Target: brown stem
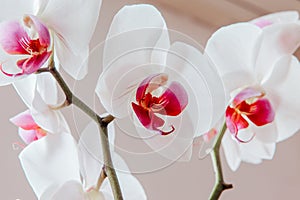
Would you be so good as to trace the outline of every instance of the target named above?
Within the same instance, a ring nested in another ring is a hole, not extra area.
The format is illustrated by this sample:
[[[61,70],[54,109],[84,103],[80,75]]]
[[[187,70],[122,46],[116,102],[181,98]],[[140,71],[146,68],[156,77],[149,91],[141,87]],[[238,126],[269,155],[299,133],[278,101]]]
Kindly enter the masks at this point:
[[[113,116],[109,115],[103,118],[102,118],[94,111],[76,96],[72,92],[66,83],[63,78],[54,66],[53,59],[48,67],[49,68],[44,68],[37,71],[39,73],[50,72],[60,86],[64,93],[66,97],[65,105],[69,105],[73,104],[83,111],[85,113],[99,125],[102,148],[105,166],[105,169],[111,185],[115,200],[123,200],[122,194],[117,175],[114,168],[113,169],[113,164],[110,152],[107,128],[108,124],[115,118]]]
[[[104,165],[101,171],[100,175],[98,179],[97,184],[95,188],[95,190],[99,191],[101,186],[103,182],[107,176],[107,173],[105,171],[105,167]]]

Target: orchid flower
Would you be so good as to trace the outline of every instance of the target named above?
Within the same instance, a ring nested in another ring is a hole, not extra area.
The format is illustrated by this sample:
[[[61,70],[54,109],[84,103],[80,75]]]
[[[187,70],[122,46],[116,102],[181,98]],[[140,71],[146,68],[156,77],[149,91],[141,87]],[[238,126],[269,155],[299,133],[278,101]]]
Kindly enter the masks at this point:
[[[49,74],[43,73],[44,74],[35,75],[35,74],[24,79],[19,80],[14,83],[14,86],[17,92],[29,110],[26,111],[18,115],[11,119],[12,122],[19,127],[20,127],[19,132],[22,138],[25,139],[24,130],[31,132],[27,137],[33,137],[36,132],[35,126],[36,127],[42,128],[37,130],[42,130],[48,133],[65,132],[70,132],[69,127],[63,115],[60,110],[54,108],[59,102],[58,96],[58,92],[56,82],[53,77]],[[23,127],[24,125],[34,127],[28,129]],[[27,122],[30,124],[22,124]],[[26,119],[30,119],[29,121]],[[24,120],[24,122],[21,121]]]
[[[54,52],[56,63],[60,65],[67,72],[74,78],[79,79],[83,78],[87,72],[87,60],[89,49],[89,43],[96,25],[102,0],[95,0],[85,1],[77,0],[73,1],[69,0],[54,0],[50,1],[42,0],[33,0],[24,2],[19,0],[5,1],[3,8],[1,5],[0,28],[0,67],[1,71],[0,76],[0,85],[4,85],[12,82],[18,79],[26,77],[46,65],[50,57]]]
[[[225,115],[227,128],[227,132],[224,136],[222,143],[227,161],[232,170],[236,170],[242,161],[250,163],[259,163],[264,159],[271,159],[274,154],[277,142],[279,142],[290,137],[298,131],[300,127],[299,123],[300,119],[299,115],[300,109],[299,103],[300,99],[300,93],[297,88],[300,83],[300,68],[298,59],[292,55],[300,44],[300,25],[297,12],[283,12],[262,17],[247,23],[238,23],[224,27],[215,32],[208,41],[205,51],[214,62],[224,82],[226,91],[231,95],[231,101],[226,110]]]
[[[223,86],[221,81],[208,58],[195,48],[185,43],[178,41],[171,44],[168,30],[165,22],[159,11],[154,6],[141,4],[123,7],[114,17],[104,46],[103,71],[98,81],[96,92],[104,108],[116,118],[116,125],[125,133],[137,138],[143,138],[148,145],[156,151],[148,154],[158,153],[170,160],[189,159],[191,155],[190,149],[194,135],[200,135],[209,129],[224,111],[225,105]]]
[[[50,107],[46,102],[54,104],[57,100],[56,86],[54,81],[51,76],[47,74],[43,74],[43,79],[37,79],[29,77],[25,85],[19,84],[26,80],[21,80],[17,81],[20,87],[16,87],[18,92],[29,109],[21,113],[10,119],[12,123],[19,127],[19,135],[27,145],[28,144],[45,136],[49,133],[53,134],[57,132],[69,132],[70,130],[68,125],[63,115],[59,110],[55,110]],[[37,80],[43,80],[46,82],[39,82],[39,84],[34,83]],[[45,85],[51,90],[45,90]],[[39,88],[35,90],[35,88],[38,84]],[[49,97],[45,100],[44,99],[45,97]]]
[[[65,133],[50,135],[45,136],[41,139],[30,144],[22,151],[19,157],[26,176],[38,199],[45,200],[59,200],[66,199],[87,200],[91,199],[100,200],[113,200],[112,192],[107,177],[103,182],[99,192],[95,187],[99,175],[103,165],[100,160],[96,160],[94,156],[87,151],[86,145],[92,146],[101,152],[100,139],[97,124],[91,122],[83,132],[78,145],[71,134]],[[121,172],[117,172],[123,193],[125,199],[141,200],[146,199],[144,191],[137,179],[130,174]],[[114,152],[113,157],[114,162],[127,168],[125,162]],[[114,133],[109,124],[109,131],[110,139],[114,138]]]

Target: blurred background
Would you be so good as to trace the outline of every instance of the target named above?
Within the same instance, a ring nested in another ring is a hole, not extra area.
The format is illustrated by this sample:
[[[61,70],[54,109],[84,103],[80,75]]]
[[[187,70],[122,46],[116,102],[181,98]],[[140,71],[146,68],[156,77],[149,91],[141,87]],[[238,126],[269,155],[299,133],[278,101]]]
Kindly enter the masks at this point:
[[[91,42],[91,48],[105,39],[111,20],[116,12],[125,5],[137,3],[147,3],[155,5],[162,13],[170,29],[176,30],[188,35],[204,46],[211,34],[222,26],[241,21],[247,21],[260,16],[277,11],[292,10],[300,11],[300,0],[217,0],[129,0],[103,0],[98,26]],[[273,160],[264,162],[259,165],[242,164],[237,172],[232,172],[228,167],[222,154],[225,181],[233,184],[234,188],[223,193],[221,200],[235,200],[242,199],[246,200],[259,199],[273,200],[290,199],[298,199],[300,187],[300,133],[277,145],[276,153]],[[203,160],[198,160],[198,152],[196,149],[190,163],[176,163],[164,169],[151,173],[136,175],[144,187],[149,200],[179,200],[183,199],[192,200],[198,200],[207,199],[214,184],[214,175],[209,156]],[[0,191],[1,199],[8,200],[31,200],[36,199],[23,173],[17,156],[21,150],[13,148],[13,143],[20,141],[16,127],[7,120],[26,108],[11,86],[0,88],[1,109],[0,120],[1,126],[0,157],[1,161],[0,168]],[[66,109],[65,112],[72,127],[72,111]],[[95,89],[87,85],[84,90]],[[129,167],[136,163],[128,163]],[[299,49],[296,54],[300,55]]]

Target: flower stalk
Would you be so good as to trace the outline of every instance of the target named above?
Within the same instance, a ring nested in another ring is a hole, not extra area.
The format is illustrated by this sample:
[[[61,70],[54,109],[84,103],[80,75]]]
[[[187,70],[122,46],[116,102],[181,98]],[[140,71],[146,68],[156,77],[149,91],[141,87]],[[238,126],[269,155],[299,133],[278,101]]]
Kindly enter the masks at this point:
[[[96,187],[94,188],[98,191],[99,191],[103,182],[106,178],[107,177],[107,173],[105,171],[105,165],[104,165],[99,176]]]
[[[213,146],[213,149],[211,153],[211,157],[215,174],[215,184],[213,189],[209,198],[211,200],[218,200],[224,190],[230,189],[233,188],[232,184],[229,184],[225,183],[223,176],[222,167],[220,157],[220,148],[222,139],[226,131],[227,127],[225,122],[220,133],[217,137],[218,137],[215,142]]]
[[[105,166],[105,172],[110,182],[115,200],[123,200],[122,194],[117,175],[115,169],[114,169],[110,151],[109,144],[107,128],[108,124],[115,118],[113,116],[109,115],[103,118],[101,117],[87,105],[82,101],[75,95],[74,95],[61,75],[54,66],[55,66],[52,57],[48,68],[44,68],[37,71],[37,73],[41,73],[48,72],[53,76],[63,91],[66,97],[66,99],[63,105],[69,105],[73,104],[85,113],[99,125],[100,135]],[[100,184],[99,188],[102,185]]]

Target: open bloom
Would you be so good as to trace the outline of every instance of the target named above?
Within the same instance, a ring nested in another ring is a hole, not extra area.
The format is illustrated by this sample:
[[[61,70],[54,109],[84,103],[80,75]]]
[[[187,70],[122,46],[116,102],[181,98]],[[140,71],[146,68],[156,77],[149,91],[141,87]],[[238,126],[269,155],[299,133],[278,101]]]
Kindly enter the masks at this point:
[[[233,171],[237,169],[241,161],[252,163],[260,163],[262,159],[270,159],[274,156],[276,142],[282,141],[296,133],[300,127],[299,123],[300,119],[298,114],[300,111],[299,100],[300,102],[300,93],[297,88],[300,83],[300,74],[299,61],[292,55],[299,46],[300,42],[300,26],[297,12],[283,12],[262,17],[247,23],[240,23],[231,25],[220,29],[212,35],[207,44],[205,51],[215,63],[220,74],[223,80],[227,91],[231,96],[231,102],[228,106],[225,114],[228,130],[223,139],[223,147],[229,165]]]
[[[86,73],[88,52],[89,52],[89,43],[98,18],[101,0],[93,0],[85,2],[79,0],[73,1],[66,0],[60,1],[56,0],[50,1],[35,0],[23,2],[14,0],[7,2],[1,10],[2,14],[0,26],[0,67],[1,71],[0,76],[0,84],[4,85],[14,81],[15,79],[24,77],[35,72],[46,64],[54,49],[56,63],[61,66],[72,76],[79,79],[83,78]]]
[[[117,118],[116,123],[123,132],[138,138],[142,137],[152,149],[171,160],[176,160],[185,153],[189,159],[192,140],[195,135],[200,135],[209,129],[224,110],[225,100],[222,83],[208,58],[195,48],[185,43],[178,41],[171,44],[168,30],[165,21],[157,9],[150,5],[133,5],[122,8],[114,17],[104,46],[103,71],[98,81],[96,92],[106,110]]]
[[[71,134],[65,133],[48,135],[39,140],[34,142],[26,147],[21,153],[19,157],[26,176],[38,199],[45,200],[59,200],[66,199],[87,200],[91,199],[100,200],[113,200],[112,192],[107,177],[104,181],[99,192],[95,187],[103,165],[102,160],[96,160],[94,156],[86,150],[86,145],[94,147],[101,152],[101,148],[100,139],[96,124],[90,124],[83,132],[78,146]],[[125,199],[142,200],[146,199],[144,191],[138,180],[129,173],[125,173],[117,171],[123,194]],[[125,163],[119,155],[113,153],[113,160],[116,164],[121,165],[128,169]],[[110,131],[109,134],[112,138],[114,133]]]

